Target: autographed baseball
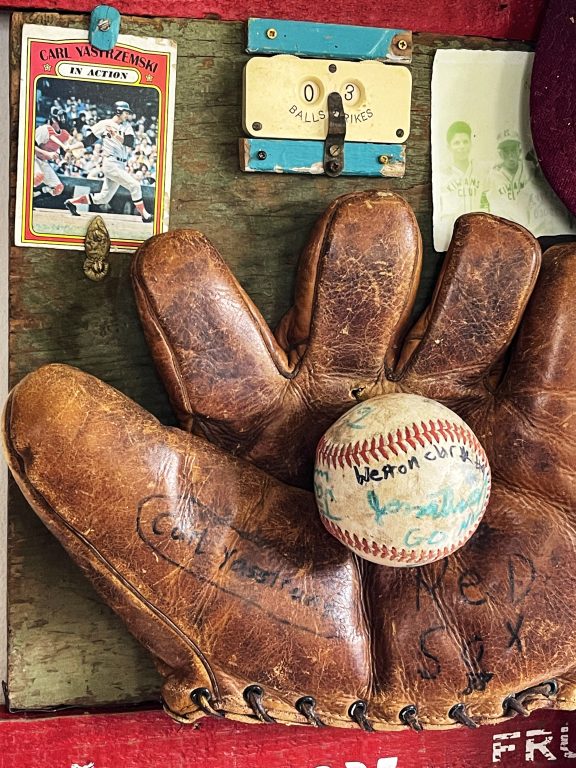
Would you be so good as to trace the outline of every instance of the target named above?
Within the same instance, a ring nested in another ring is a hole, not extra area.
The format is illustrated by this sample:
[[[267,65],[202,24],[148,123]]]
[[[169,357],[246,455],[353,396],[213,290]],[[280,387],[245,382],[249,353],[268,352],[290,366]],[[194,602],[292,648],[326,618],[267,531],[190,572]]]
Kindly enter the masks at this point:
[[[316,499],[321,518],[327,530],[361,557],[379,564],[400,567],[418,566],[441,559],[462,546],[476,530],[487,506],[491,484],[490,467],[485,453],[477,438],[465,422],[450,409],[433,400],[415,395],[399,393],[382,396],[360,403],[347,412],[327,430],[317,446],[314,481]]]

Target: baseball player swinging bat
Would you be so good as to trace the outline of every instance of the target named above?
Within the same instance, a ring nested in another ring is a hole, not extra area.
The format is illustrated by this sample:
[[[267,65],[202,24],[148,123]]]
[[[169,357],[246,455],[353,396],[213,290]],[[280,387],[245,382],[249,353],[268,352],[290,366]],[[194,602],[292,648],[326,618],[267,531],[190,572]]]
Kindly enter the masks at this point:
[[[128,101],[118,101],[114,103],[115,113],[112,117],[100,121],[94,125],[84,141],[84,146],[92,146],[98,139],[102,139],[103,168],[104,179],[101,191],[95,194],[89,193],[65,200],[64,205],[73,216],[80,216],[76,205],[83,204],[91,204],[100,205],[108,203],[113,197],[120,185],[129,191],[135,207],[141,217],[143,222],[148,223],[152,221],[153,217],[145,208],[142,195],[141,185],[136,178],[128,173],[126,169],[126,164],[129,149],[134,146],[135,134],[129,120],[132,114]]]

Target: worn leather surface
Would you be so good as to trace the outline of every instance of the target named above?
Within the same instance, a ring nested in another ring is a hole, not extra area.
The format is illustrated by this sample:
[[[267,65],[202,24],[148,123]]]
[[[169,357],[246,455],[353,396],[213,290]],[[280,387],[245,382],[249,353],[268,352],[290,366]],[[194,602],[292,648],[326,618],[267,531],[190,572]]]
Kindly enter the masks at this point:
[[[476,723],[493,723],[513,714],[504,701],[550,679],[557,682],[519,699],[527,709],[541,705],[572,709],[576,703],[573,638],[576,623],[574,428],[576,369],[574,354],[576,244],[553,247],[541,258],[538,243],[520,226],[480,213],[460,218],[432,303],[411,329],[406,328],[420,273],[421,241],[411,208],[396,195],[371,192],[338,198],[321,218],[302,257],[294,305],[273,335],[212,246],[198,232],[174,232],[149,240],[134,257],[134,287],[146,335],[184,429],[166,428],[121,394],[83,372],[59,365],[45,367],[27,377],[12,391],[5,412],[5,442],[10,467],[32,506],[159,662],[167,681],[162,694],[169,712],[187,722],[204,714],[190,693],[200,687],[211,691],[212,706],[236,720],[259,721],[243,694],[250,684],[262,687],[262,712],[283,723],[308,723],[295,704],[303,696],[314,696],[316,713],[326,725],[355,727],[348,710],[357,700],[366,700],[369,721],[376,730],[404,727],[399,712],[413,704],[423,727],[455,726],[453,705],[462,704]],[[311,492],[313,447],[324,427],[359,399],[396,391],[418,393],[444,402],[468,421],[489,455],[493,476],[492,500],[477,532],[465,546],[443,561],[419,568],[395,569],[361,562],[322,529]]]

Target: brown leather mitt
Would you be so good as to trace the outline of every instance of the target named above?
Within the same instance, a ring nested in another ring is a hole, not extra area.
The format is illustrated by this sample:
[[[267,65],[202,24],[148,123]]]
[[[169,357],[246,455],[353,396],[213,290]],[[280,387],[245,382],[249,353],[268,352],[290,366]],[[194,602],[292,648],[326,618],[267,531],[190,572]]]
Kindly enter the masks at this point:
[[[431,305],[410,331],[406,329],[419,278],[421,250],[418,228],[409,206],[394,194],[371,192],[340,197],[321,217],[301,261],[294,305],[273,335],[212,246],[199,232],[178,231],[149,240],[134,258],[134,284],[145,331],[184,430],[165,427],[126,397],[85,373],[61,365],[45,367],[28,376],[12,391],[4,414],[8,463],[29,502],[139,639],[156,656],[167,679],[162,693],[167,711],[186,723],[208,714],[241,720],[353,727],[381,730],[493,723],[542,705],[571,710],[576,705],[575,642],[576,631],[574,420],[575,407],[576,245],[557,246],[545,253],[541,273],[539,245],[523,227],[480,213],[460,218]],[[492,465],[493,489],[485,519],[467,544],[448,558],[424,567],[397,569],[363,562],[322,529],[311,491],[313,449],[324,428],[359,399],[397,391],[418,393],[441,401],[464,417],[482,442]]]

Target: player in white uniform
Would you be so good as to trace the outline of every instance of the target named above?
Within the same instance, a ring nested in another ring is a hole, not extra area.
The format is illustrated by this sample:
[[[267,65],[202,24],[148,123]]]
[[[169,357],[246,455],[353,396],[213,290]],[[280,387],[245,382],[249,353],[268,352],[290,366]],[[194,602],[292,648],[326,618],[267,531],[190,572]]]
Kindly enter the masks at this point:
[[[446,146],[448,161],[445,165],[440,167],[434,178],[435,190],[435,228],[439,230],[438,240],[449,242],[451,238],[455,220],[462,214],[486,210],[488,206],[486,192],[488,170],[487,165],[472,158],[472,130],[469,124],[462,121],[458,121],[451,124],[446,133]]]
[[[55,162],[59,160],[61,152],[77,149],[83,146],[81,142],[73,142],[72,137],[66,129],[66,116],[63,110],[57,106],[52,106],[50,114],[46,123],[36,127],[35,134],[34,179],[34,197],[46,194],[57,196],[63,192],[64,186],[50,162]]]
[[[140,213],[143,222],[151,222],[153,217],[145,208],[143,200],[141,184],[135,177],[127,172],[126,165],[130,149],[134,146],[135,134],[129,120],[132,115],[129,104],[125,101],[119,101],[115,103],[115,114],[110,118],[102,120],[92,126],[90,133],[84,139],[84,145],[89,146],[98,140],[102,139],[102,148],[104,181],[100,192],[95,194],[88,193],[66,200],[64,204],[72,215],[79,216],[76,205],[83,204],[92,204],[99,205],[107,203],[112,199],[119,186],[123,186],[129,191],[136,210]]]
[[[500,216],[525,225],[525,213],[521,205],[517,201],[522,199],[521,194],[530,181],[524,162],[521,139],[517,131],[506,129],[497,136],[497,148],[501,163],[494,166],[489,175],[487,193],[490,213]]]

